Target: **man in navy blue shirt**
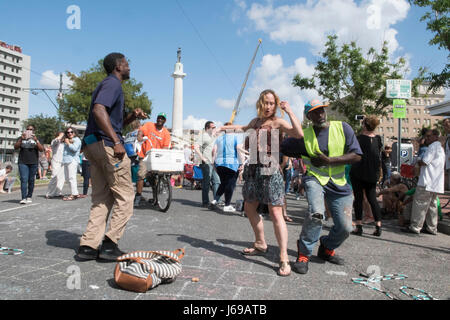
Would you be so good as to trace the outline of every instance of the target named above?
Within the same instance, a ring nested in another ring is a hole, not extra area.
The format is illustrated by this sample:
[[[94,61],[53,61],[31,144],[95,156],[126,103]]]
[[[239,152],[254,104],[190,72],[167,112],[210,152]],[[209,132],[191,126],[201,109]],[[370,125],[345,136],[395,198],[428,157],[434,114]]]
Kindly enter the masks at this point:
[[[134,191],[131,178],[131,164],[124,147],[122,133],[122,128],[136,119],[144,119],[148,116],[139,108],[124,117],[124,96],[122,88],[122,82],[130,78],[130,67],[124,55],[119,53],[111,53],[105,57],[103,64],[108,75],[97,87],[93,93],[86,132],[83,140],[84,154],[91,164],[92,202],[89,221],[85,233],[82,235],[77,255],[77,259],[86,260],[98,259],[113,261],[123,253],[118,247],[117,243],[123,234],[125,227],[133,212]],[[108,216],[111,216],[109,228],[105,234]],[[97,249],[101,242],[101,249]]]
[[[335,254],[335,250],[344,242],[352,230],[352,215],[353,195],[352,190],[345,179],[345,165],[360,161],[362,152],[353,130],[347,123],[338,121],[331,122],[327,121],[325,105],[314,99],[305,105],[305,115],[312,123],[312,127],[304,130],[305,134],[304,138],[300,139],[289,138],[284,140],[281,147],[281,152],[285,155],[296,158],[303,156],[305,163],[308,162],[306,175],[302,179],[306,192],[308,203],[308,215],[305,220],[298,242],[298,258],[294,265],[294,270],[299,273],[304,274],[308,272],[308,263],[314,247],[320,241],[318,257],[329,262],[339,265],[343,264],[343,260]],[[333,218],[334,225],[327,236],[320,237],[326,209],[325,202]],[[316,147],[313,155],[308,149],[307,145]]]

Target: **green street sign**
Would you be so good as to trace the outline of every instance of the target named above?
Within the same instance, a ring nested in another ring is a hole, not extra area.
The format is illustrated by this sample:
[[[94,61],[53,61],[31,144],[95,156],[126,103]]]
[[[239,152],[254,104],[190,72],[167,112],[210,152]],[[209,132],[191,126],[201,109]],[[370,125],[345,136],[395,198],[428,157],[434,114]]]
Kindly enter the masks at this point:
[[[394,99],[393,102],[393,118],[406,118],[406,101],[402,99]]]

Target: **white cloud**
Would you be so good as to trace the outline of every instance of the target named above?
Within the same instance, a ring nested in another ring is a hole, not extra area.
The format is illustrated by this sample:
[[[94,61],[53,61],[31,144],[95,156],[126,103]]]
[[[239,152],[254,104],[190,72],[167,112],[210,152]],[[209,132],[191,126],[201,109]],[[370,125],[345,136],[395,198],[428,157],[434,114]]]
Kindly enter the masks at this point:
[[[223,125],[223,123],[219,121],[215,121],[212,119],[196,118],[192,115],[188,115],[188,116],[183,122],[183,128],[186,129],[196,130],[200,130],[204,129],[205,123],[208,121],[212,121],[217,125],[215,126],[219,127]]]
[[[216,104],[220,107],[226,109],[230,109],[234,108],[235,102],[235,100],[230,100],[219,98],[216,100]]]
[[[338,34],[338,45],[355,41],[365,54],[371,46],[378,50],[382,47],[384,41],[388,41],[388,48],[393,61],[398,54],[400,47],[396,38],[398,32],[392,27],[397,23],[405,19],[410,8],[408,0],[308,0],[304,3],[288,5],[276,5],[276,1],[268,0],[262,3],[255,3],[239,7],[239,0],[234,0],[238,11],[244,10],[254,29],[268,34],[272,40],[279,43],[296,42],[304,42],[310,45],[313,54],[318,55],[324,48],[328,35]],[[291,66],[285,66],[281,55],[273,55],[269,54],[264,56],[261,63],[254,72],[254,79],[244,95],[244,101],[241,101],[241,107],[255,108],[255,104],[262,90],[272,88],[284,100],[288,101],[300,120],[303,119],[303,106],[309,99],[320,98],[315,90],[302,90],[292,86],[292,80],[298,72],[304,77],[311,77],[314,72],[314,65],[309,65],[305,57],[299,57]],[[411,57],[406,55],[407,66]]]
[[[246,10],[247,6],[246,1],[244,0],[234,0],[236,4],[240,9],[245,10]]]
[[[256,30],[266,32],[272,40],[283,43],[291,41],[309,43],[312,47],[313,53],[318,55],[327,40],[327,35],[337,34],[340,42],[356,41],[358,45],[366,52],[369,47],[381,48],[384,40],[388,41],[388,46],[391,53],[398,49],[399,45],[396,38],[397,32],[392,26],[406,18],[410,6],[407,0],[364,0],[358,4],[355,0],[308,0],[305,4],[283,5],[275,8],[271,0],[264,4],[253,3],[247,12],[247,16],[253,23]]]
[[[40,79],[39,84],[44,88],[55,89],[59,89],[60,84],[60,75],[55,73],[53,70],[48,70],[44,72],[43,72]],[[68,76],[67,76],[64,72],[62,81],[63,83],[63,89],[69,89],[69,88],[73,83]]]
[[[297,87],[292,87],[292,81],[295,75],[299,73],[304,77],[310,77],[314,72],[314,66],[308,65],[306,59],[302,57],[298,58],[292,66],[285,66],[281,55],[271,55],[269,54],[264,56],[259,66],[255,70],[255,76],[245,96],[242,107],[255,108],[256,101],[259,99],[260,92],[266,89],[273,89],[281,99],[288,101],[291,107],[301,121],[303,118],[303,108],[305,103],[311,99],[318,98],[318,93],[314,90],[301,90]]]
[[[247,9],[247,5],[245,0],[234,0],[236,7],[232,12],[231,18],[233,22],[235,22],[239,20],[243,12]]]

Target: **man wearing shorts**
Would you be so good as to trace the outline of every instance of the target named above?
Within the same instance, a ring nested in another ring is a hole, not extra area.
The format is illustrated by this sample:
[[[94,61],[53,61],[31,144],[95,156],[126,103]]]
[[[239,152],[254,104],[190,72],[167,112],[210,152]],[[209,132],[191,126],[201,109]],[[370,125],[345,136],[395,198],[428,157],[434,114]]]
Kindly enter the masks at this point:
[[[48,161],[46,154],[47,152],[45,151],[43,152],[39,152],[39,172],[38,170],[39,175],[39,179],[45,180],[48,178],[46,177],[47,173],[49,164]]]

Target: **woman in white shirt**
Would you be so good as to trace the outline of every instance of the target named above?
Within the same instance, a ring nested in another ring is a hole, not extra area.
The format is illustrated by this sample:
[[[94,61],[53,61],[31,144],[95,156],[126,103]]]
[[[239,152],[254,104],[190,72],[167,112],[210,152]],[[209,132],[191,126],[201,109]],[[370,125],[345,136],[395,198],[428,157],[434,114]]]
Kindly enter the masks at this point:
[[[81,147],[81,140],[77,136],[76,128],[68,127],[65,131],[64,141],[63,164],[66,177],[69,182],[71,190],[71,195],[63,198],[64,201],[69,201],[77,199],[79,195],[77,187],[77,171],[80,159],[79,158]]]
[[[57,132],[55,139],[51,143],[52,152],[51,167],[52,177],[47,189],[46,198],[49,199],[55,197],[62,197],[62,189],[64,185],[65,180],[64,169],[62,163],[64,147],[63,140],[64,142],[64,132]]]

